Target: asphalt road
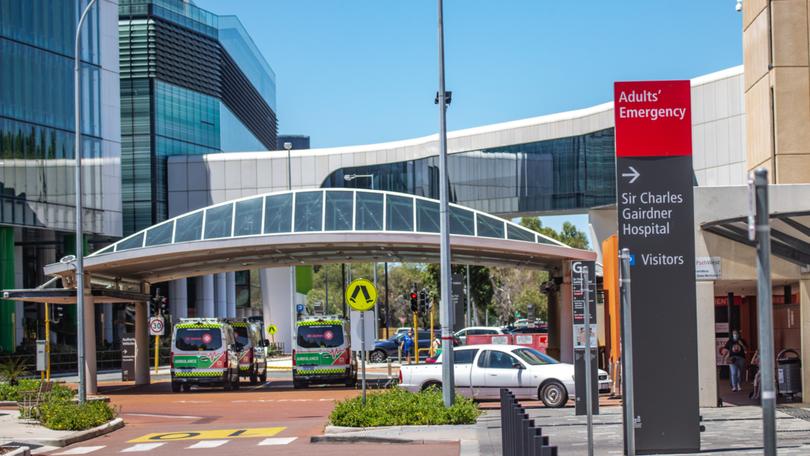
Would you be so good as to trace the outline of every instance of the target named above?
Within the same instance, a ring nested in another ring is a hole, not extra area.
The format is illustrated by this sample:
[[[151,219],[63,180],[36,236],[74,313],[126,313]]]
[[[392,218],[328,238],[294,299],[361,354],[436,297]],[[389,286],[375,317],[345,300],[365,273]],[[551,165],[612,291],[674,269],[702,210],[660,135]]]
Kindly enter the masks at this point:
[[[191,454],[244,455],[258,454],[311,455],[316,452],[332,455],[411,455],[415,449],[413,445],[393,444],[312,444],[308,439],[314,435],[321,435],[336,401],[358,395],[360,390],[343,387],[312,387],[300,390],[293,390],[289,373],[275,372],[268,383],[254,386],[243,384],[239,391],[226,392],[221,389],[196,388],[186,393],[171,393],[169,382],[161,381],[145,387],[136,387],[118,382],[107,382],[100,386],[99,393],[108,396],[126,422],[125,427],[110,434],[46,453],[50,455],[65,455],[88,454],[92,455],[127,454],[164,455]],[[459,444],[444,443],[440,444],[420,444],[417,451],[431,455],[459,455]]]

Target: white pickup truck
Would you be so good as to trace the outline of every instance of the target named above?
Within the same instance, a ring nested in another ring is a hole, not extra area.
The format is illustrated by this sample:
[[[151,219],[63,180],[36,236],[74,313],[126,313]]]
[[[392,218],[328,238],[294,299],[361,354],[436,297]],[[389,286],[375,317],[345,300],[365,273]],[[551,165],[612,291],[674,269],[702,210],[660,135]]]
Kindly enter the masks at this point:
[[[574,394],[574,365],[562,363],[532,348],[514,345],[475,345],[454,348],[456,393],[476,399],[498,399],[500,388],[509,388],[519,399],[540,400],[548,407],[563,407]],[[404,365],[400,368],[400,387],[413,392],[420,391],[432,386],[441,386],[441,355],[434,364]],[[609,392],[611,385],[606,371],[598,370],[598,392]]]

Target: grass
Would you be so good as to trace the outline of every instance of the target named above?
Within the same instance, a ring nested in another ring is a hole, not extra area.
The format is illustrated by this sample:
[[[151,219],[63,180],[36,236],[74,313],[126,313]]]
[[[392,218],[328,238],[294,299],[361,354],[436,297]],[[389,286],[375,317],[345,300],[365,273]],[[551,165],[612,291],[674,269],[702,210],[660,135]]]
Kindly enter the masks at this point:
[[[446,408],[443,403],[441,390],[433,388],[417,393],[413,393],[397,388],[367,395],[367,404],[363,406],[360,397],[353,398],[338,402],[330,417],[330,423],[337,426],[358,427],[364,427],[410,425],[441,425],[474,424],[481,412],[473,401],[463,396],[456,396],[456,400],[453,406]]]

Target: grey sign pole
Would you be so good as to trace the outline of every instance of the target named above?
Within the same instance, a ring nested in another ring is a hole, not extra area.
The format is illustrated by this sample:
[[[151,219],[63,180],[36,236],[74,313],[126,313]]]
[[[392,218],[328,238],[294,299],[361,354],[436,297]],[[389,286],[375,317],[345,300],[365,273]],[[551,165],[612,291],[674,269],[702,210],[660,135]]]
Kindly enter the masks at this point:
[[[630,249],[625,248],[620,251],[620,279],[622,327],[622,349],[621,354],[623,362],[623,370],[622,375],[623,383],[623,390],[625,438],[625,446],[628,456],[635,456],[635,414],[634,409],[632,336],[631,313]]]
[[[771,275],[770,260],[770,237],[768,191],[768,172],[764,169],[758,169],[754,172],[753,183],[753,189],[755,201],[755,234],[757,249],[757,273],[758,277],[757,290],[759,321],[759,345],[761,377],[761,401],[763,417],[763,442],[764,456],[776,456],[775,410],[776,396],[774,381],[774,354]]]
[[[365,405],[366,403],[366,352],[365,329],[365,311],[360,311],[361,349],[361,373],[362,395],[362,404]]]
[[[439,152],[440,221],[440,273],[441,301],[440,315],[442,350],[442,394],[445,407],[451,407],[454,402],[454,359],[452,331],[454,312],[452,308],[451,283],[451,260],[449,229],[449,184],[447,172],[446,115],[447,102],[445,89],[444,56],[443,7],[443,0],[438,0],[438,39],[439,89],[437,95],[437,102],[440,113]],[[418,346],[416,359],[418,360]]]
[[[585,385],[586,389],[585,394],[587,422],[587,442],[588,456],[593,456],[594,447],[593,442],[593,415],[592,392],[591,349],[590,301],[590,294],[591,292],[589,272],[586,267],[582,272],[584,303],[585,349]]]

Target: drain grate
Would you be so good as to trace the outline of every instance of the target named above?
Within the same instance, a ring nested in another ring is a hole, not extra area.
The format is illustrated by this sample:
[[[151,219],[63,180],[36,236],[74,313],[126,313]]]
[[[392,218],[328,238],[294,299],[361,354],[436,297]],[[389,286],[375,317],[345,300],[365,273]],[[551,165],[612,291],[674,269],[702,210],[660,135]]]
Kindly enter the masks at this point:
[[[779,411],[795,418],[801,419],[806,421],[810,421],[810,409],[795,407],[781,407],[777,409],[780,410]]]

